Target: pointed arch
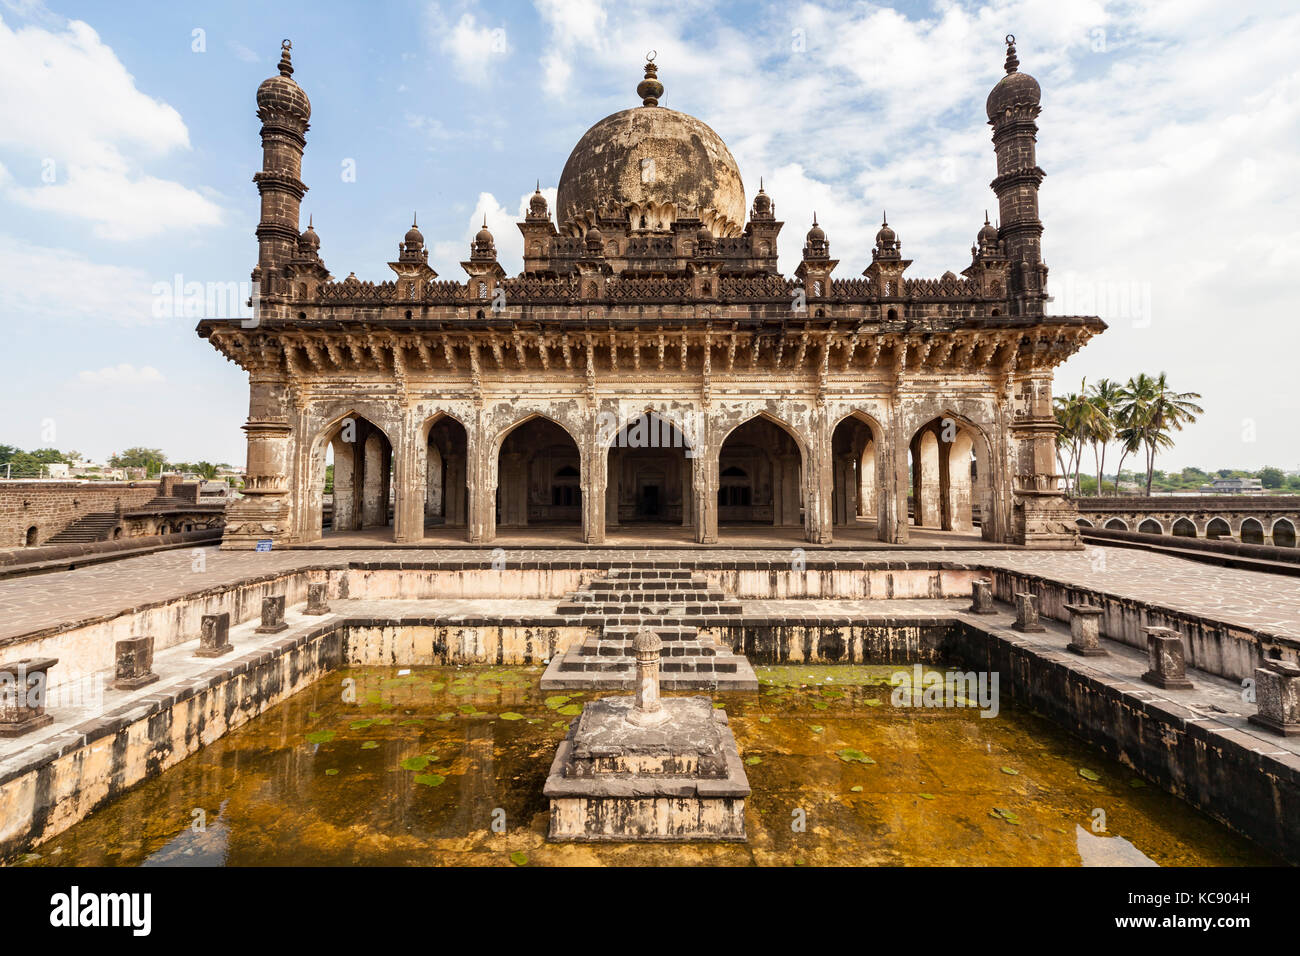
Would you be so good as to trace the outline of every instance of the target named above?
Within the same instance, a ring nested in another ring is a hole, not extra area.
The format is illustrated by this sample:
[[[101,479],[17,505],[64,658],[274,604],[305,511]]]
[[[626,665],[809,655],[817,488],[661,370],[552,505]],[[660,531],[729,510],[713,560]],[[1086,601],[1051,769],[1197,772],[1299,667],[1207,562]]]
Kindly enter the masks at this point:
[[[745,525],[764,524],[780,527],[798,527],[803,524],[807,493],[806,486],[809,457],[807,445],[791,425],[765,410],[751,415],[729,429],[718,446],[717,473],[735,467],[745,474],[748,483],[728,482],[726,489],[719,483],[716,491],[719,524]]]

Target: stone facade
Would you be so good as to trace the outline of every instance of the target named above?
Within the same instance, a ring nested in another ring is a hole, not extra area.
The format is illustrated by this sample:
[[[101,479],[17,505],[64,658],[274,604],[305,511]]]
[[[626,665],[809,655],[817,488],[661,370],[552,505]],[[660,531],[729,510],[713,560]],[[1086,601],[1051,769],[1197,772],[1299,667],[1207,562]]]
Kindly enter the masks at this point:
[[[416,225],[405,234],[388,282],[332,281],[313,224],[300,233],[301,167],[311,104],[295,82],[287,44],[278,72],[257,91],[264,166],[255,178],[262,200],[255,318],[204,320],[198,333],[250,374],[246,496],[229,507],[223,548],[320,539],[327,460],[333,455],[333,531],[392,525],[395,542],[419,542],[430,524],[462,529],[468,542],[491,542],[499,529],[571,523],[591,545],[627,522],[677,526],[709,545],[730,522],[800,528],[808,542],[827,545],[840,527],[866,527],[884,542],[906,543],[910,526],[971,532],[977,512],[984,539],[1046,548],[1077,547],[1076,517],[1055,473],[1052,369],[1106,326],[1096,317],[1045,316],[1035,149],[1038,84],[1020,72],[1010,43],[1006,75],[989,97],[1001,225],[983,224],[961,277],[909,278],[898,234],[883,222],[863,278],[838,278],[826,231],[814,220],[793,278],[778,272],[776,205],[761,187],[743,224],[740,171],[719,137],[702,122],[656,105],[663,88],[651,63],[638,90],[643,105],[602,120],[579,141],[559,183],[563,218],[556,224],[539,189],[523,222],[524,273],[508,278],[486,225],[472,243],[464,282],[438,280]]]
[[[42,481],[0,481],[0,548],[28,547],[40,545],[78,519],[90,514],[141,507],[158,494],[158,482],[114,482]]]
[[[1235,539],[1245,543],[1290,548],[1297,547],[1297,530],[1300,526],[1300,497],[1283,495],[1244,497],[1167,495],[1163,496],[1127,496],[1077,499],[1078,526],[1196,538]]]

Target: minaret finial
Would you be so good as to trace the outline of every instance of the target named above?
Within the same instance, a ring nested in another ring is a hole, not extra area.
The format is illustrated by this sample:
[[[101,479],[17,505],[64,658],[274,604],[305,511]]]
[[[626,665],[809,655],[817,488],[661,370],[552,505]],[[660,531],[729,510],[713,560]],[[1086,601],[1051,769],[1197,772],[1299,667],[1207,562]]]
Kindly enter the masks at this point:
[[[989,220],[988,211],[986,208],[985,213],[985,218],[984,222],[986,226],[990,224]]]
[[[1007,34],[1005,40],[1007,47],[1007,55],[1005,63],[1006,73],[1010,74],[1018,70],[1019,62],[1016,53],[1016,49],[1015,45],[1016,39],[1013,34]]]
[[[887,219],[887,211],[882,209],[882,226],[888,226]]]
[[[313,226],[313,215],[309,213],[309,229],[314,227]]]
[[[540,193],[540,179],[537,179],[536,184],[535,191],[539,193]]]
[[[816,211],[814,211],[813,218],[813,225],[814,227],[818,225],[817,216]]]
[[[657,68],[654,62],[657,55],[655,49],[647,52],[644,77],[637,89],[637,94],[642,97],[643,106],[652,107],[658,105],[659,99],[663,94],[664,90],[663,84],[657,79]]]
[[[412,228],[418,228],[418,214],[415,212],[413,212],[413,224]]]
[[[280,75],[288,77],[292,75],[293,71],[293,67],[291,61],[291,53],[292,43],[288,38],[282,40],[282,52],[278,67]]]

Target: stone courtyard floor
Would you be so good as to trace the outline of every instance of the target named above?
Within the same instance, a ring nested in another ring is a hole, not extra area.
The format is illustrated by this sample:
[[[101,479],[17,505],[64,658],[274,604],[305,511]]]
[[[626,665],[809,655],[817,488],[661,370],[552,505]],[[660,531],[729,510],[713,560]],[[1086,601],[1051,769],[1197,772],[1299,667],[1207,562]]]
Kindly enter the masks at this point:
[[[1300,639],[1300,578],[1214,566],[1132,549],[1095,547],[1080,551],[1052,552],[1017,550],[862,550],[809,549],[802,557],[812,566],[905,568],[928,562],[954,567],[1005,568],[1114,595],[1292,639]],[[0,581],[0,646],[20,636],[51,627],[62,628],[203,591],[298,568],[343,568],[353,564],[488,566],[493,558],[492,548],[286,550],[268,553],[223,551],[210,547],[162,552],[77,569]],[[679,566],[734,563],[786,564],[796,557],[792,549],[704,548],[653,549],[519,548],[500,545],[508,567],[546,567],[563,561],[597,567],[602,562],[653,561]]]

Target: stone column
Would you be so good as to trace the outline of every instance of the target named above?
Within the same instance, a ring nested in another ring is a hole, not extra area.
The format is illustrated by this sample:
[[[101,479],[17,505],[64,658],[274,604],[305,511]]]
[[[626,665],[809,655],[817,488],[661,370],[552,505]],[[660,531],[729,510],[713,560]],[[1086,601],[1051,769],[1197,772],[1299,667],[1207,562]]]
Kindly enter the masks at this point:
[[[1186,676],[1186,670],[1184,648],[1181,636],[1178,632],[1166,627],[1148,627],[1143,629],[1147,637],[1150,669],[1142,675],[1142,680],[1165,689],[1190,689],[1194,686]]]
[[[307,605],[304,614],[316,616],[326,614],[330,611],[327,598],[328,584],[324,582],[313,582],[308,584]]]
[[[295,505],[288,480],[293,459],[293,428],[290,422],[287,384],[279,370],[279,361],[278,357],[265,360],[259,359],[249,368],[250,398],[248,419],[243,428],[247,436],[247,461],[242,498],[232,501],[227,510],[222,549],[253,550],[259,540],[269,539],[277,543],[288,542],[294,525],[292,509]]]
[[[636,633],[634,640],[637,676],[635,706],[628,718],[629,722],[639,726],[647,726],[661,723],[668,719],[668,713],[662,706],[660,699],[659,676],[662,641],[654,631],[643,625]]]
[[[1036,632],[1042,632],[1046,629],[1040,623],[1036,594],[1022,592],[1015,594],[1016,619],[1012,626],[1016,630],[1027,633]]]
[[[393,450],[395,466],[394,540],[399,543],[415,543],[423,540],[426,491],[427,435],[422,436],[423,429],[420,423],[411,419],[409,413],[398,433],[398,447]]]
[[[349,531],[357,529],[357,522],[355,502],[356,497],[355,480],[355,442],[344,441],[342,434],[333,441],[334,451],[333,511],[331,531]]]
[[[25,658],[0,664],[0,738],[20,736],[53,723],[53,716],[46,713],[48,672],[59,660],[52,658]]]
[[[834,464],[831,443],[828,436],[824,435],[824,425],[821,434],[809,445],[808,456],[811,460],[805,470],[806,490],[805,527],[805,539],[812,543],[829,544],[833,540]],[[797,506],[794,517],[798,521]]]
[[[1255,687],[1258,712],[1249,717],[1250,722],[1284,736],[1300,735],[1300,666],[1293,662],[1267,659],[1255,671]]]
[[[719,539],[718,520],[719,459],[715,449],[694,459],[694,475],[693,490],[695,506],[694,513],[696,520],[696,543],[712,545],[717,544]]]
[[[495,518],[496,490],[499,479],[495,463],[490,460],[493,453],[491,438],[484,435],[481,410],[474,418],[474,435],[467,436],[467,539],[472,543],[488,543],[496,538]]]
[[[883,480],[876,493],[880,540],[895,544],[907,544],[909,535],[907,509],[909,436],[905,433],[902,412],[895,396],[891,402],[889,423],[886,427],[891,438],[881,442],[876,454],[882,459],[878,470]]]
[[[589,448],[580,465],[580,482],[582,490],[581,512],[582,516],[582,535],[584,543],[596,545],[603,544],[605,540],[605,520],[607,455],[602,455],[599,450]]]
[[[261,624],[255,629],[256,633],[277,633],[287,629],[288,625],[285,621],[285,595],[276,595],[264,597],[262,603]]]
[[[972,614],[989,615],[997,613],[993,603],[992,580],[987,578],[976,579],[972,584],[972,604],[968,610]]]
[[[195,656],[207,658],[221,656],[233,650],[233,646],[229,640],[229,611],[220,613],[203,615],[201,619],[200,645]]]
[[[605,452],[604,458],[607,471],[606,481],[604,521],[606,529],[616,529],[620,527],[619,514],[619,508],[621,493],[621,484],[623,463],[621,451],[615,447]]]
[[[158,681],[160,676],[152,671],[154,639],[151,635],[133,637],[117,641],[115,647],[115,679],[112,685],[114,689],[125,690],[135,689]]]
[[[691,527],[694,522],[694,493],[693,489],[694,459],[684,453],[682,460],[681,471],[682,505],[682,516],[681,523],[683,527]]]
[[[1070,614],[1071,640],[1066,649],[1081,656],[1104,656],[1108,653],[1100,645],[1100,618],[1105,610],[1100,606],[1085,604],[1067,604],[1066,608]]]
[[[499,479],[501,491],[501,527],[526,527],[528,520],[528,478],[525,457],[519,452],[504,452],[500,455],[499,466]]]
[[[440,450],[433,442],[427,442],[425,464],[425,514],[427,519],[445,515],[445,522],[450,524],[445,490],[443,482],[443,458]]]

